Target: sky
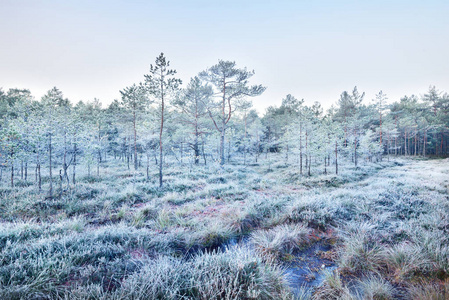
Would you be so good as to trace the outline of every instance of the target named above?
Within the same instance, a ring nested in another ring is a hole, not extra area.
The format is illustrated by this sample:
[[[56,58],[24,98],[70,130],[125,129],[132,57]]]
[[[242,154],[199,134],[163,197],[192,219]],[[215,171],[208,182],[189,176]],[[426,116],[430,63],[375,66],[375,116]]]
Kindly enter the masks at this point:
[[[326,108],[336,103],[342,91],[350,91],[357,85],[359,92],[366,92],[365,103],[369,103],[381,89],[391,102],[405,95],[423,95],[431,85],[449,93],[449,1],[432,0],[342,1],[299,0],[295,1],[243,0],[216,1],[212,0],[118,1],[90,1],[0,0],[0,86],[5,90],[12,88],[28,88],[37,100],[55,85],[73,102],[88,101],[98,98],[105,106],[115,99],[120,99],[120,89],[141,81],[158,55],[163,52],[186,86],[190,78],[221,60],[235,61],[238,67],[256,71],[250,83],[265,85],[267,89],[262,95],[252,99],[254,107],[262,114],[268,106],[280,104],[285,95],[290,94],[310,105],[316,100]]]

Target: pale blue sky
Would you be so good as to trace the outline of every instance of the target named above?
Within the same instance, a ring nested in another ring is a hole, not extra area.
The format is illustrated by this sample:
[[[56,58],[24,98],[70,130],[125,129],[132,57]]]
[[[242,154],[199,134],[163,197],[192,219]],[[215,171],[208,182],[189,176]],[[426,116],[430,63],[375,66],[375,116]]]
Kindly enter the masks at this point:
[[[163,51],[184,82],[201,71],[223,59],[236,61],[238,66],[254,69],[256,73],[252,81],[269,87],[263,95],[253,100],[255,105],[261,113],[268,105],[279,105],[283,97],[289,93],[310,103],[317,100],[327,107],[336,102],[342,90],[351,90],[356,84],[360,91],[365,91],[369,101],[381,88],[393,101],[406,94],[423,94],[431,84],[442,90],[449,91],[449,1],[233,1],[42,1],[0,0],[0,85],[4,90],[12,87],[29,88],[36,97],[40,97],[49,89],[56,85],[71,101],[99,99],[106,104],[119,97],[119,90],[141,80],[159,53]]]

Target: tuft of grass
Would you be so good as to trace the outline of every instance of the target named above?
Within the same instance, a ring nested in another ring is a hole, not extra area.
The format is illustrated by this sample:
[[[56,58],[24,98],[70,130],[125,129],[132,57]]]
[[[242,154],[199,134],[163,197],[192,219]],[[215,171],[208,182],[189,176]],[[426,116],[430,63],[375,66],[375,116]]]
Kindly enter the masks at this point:
[[[129,208],[125,205],[126,206],[122,206],[118,212],[116,213],[115,217],[119,220],[123,220],[126,216],[129,210]]]
[[[423,282],[417,283],[410,285],[407,289],[407,295],[408,299],[415,300],[447,300],[449,293],[449,280],[447,280],[442,284],[438,284],[434,282]]]
[[[191,274],[191,285],[189,289],[189,295],[195,299],[291,299],[292,297],[288,289],[288,284],[281,268],[271,264],[264,264],[259,256],[253,254],[247,247],[234,247],[225,252],[213,252],[198,256],[194,259],[189,267]]]
[[[389,300],[394,298],[395,291],[393,287],[389,282],[382,278],[378,277],[370,276],[360,281],[359,284],[364,296],[364,299],[371,300]]]
[[[420,248],[415,245],[408,243],[401,243],[387,248],[382,251],[386,266],[391,273],[396,281],[401,281],[412,278],[412,276],[419,272],[420,273],[424,273],[429,267],[430,262],[422,253]]]
[[[360,233],[352,234],[344,238],[343,247],[339,251],[339,255],[338,264],[342,269],[351,273],[370,272],[377,272],[382,266],[382,255],[380,246],[376,243],[368,239],[366,234]]]
[[[269,230],[260,230],[251,234],[251,242],[255,247],[255,248],[262,256],[267,258],[268,260],[280,258],[288,254],[292,254],[296,250],[300,249],[310,242],[309,235],[312,230],[301,224],[286,224],[277,226]]]
[[[201,227],[197,228],[196,232],[192,235],[192,239],[194,243],[202,247],[211,248],[219,247],[227,242],[233,238],[236,237],[236,233],[232,227],[232,226],[223,223],[219,221],[214,221],[208,223]]]
[[[165,230],[172,226],[174,224],[173,219],[173,214],[170,210],[163,208],[158,212],[158,215],[156,219],[155,220],[155,225],[154,223],[155,228],[159,229],[160,230]]]
[[[336,270],[334,271],[325,271],[325,278],[323,284],[317,288],[313,295],[312,299],[320,300],[323,299],[329,300],[332,299],[338,300],[343,299],[354,299],[350,292],[348,288],[344,286],[343,282],[340,276],[340,273]]]
[[[188,281],[188,271],[187,266],[181,260],[164,256],[163,256],[153,260],[142,261],[143,265],[139,272],[134,273],[126,278],[121,285],[121,289],[115,292],[114,295],[119,299],[176,299],[185,294],[185,289],[186,281]]]
[[[301,199],[292,204],[289,209],[288,217],[290,221],[295,222],[306,222],[309,226],[320,229],[326,229],[334,223],[335,215],[334,217],[335,211],[331,203],[320,201],[320,199],[312,198],[312,200],[304,201]]]
[[[158,215],[158,211],[154,204],[147,204],[137,210],[134,214],[132,224],[137,227],[141,227],[144,226],[146,221],[156,219]]]

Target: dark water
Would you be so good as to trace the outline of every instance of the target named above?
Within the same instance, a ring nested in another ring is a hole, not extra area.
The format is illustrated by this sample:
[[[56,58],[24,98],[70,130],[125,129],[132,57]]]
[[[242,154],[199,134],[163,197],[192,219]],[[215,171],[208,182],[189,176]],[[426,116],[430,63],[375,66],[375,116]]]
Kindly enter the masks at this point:
[[[331,271],[337,268],[334,262],[324,257],[323,254],[332,248],[330,245],[322,243],[316,243],[304,250],[294,254],[291,261],[286,262],[282,265],[286,268],[285,272],[289,280],[292,291],[295,295],[299,294],[301,289],[312,289],[321,285],[325,278],[325,271]]]

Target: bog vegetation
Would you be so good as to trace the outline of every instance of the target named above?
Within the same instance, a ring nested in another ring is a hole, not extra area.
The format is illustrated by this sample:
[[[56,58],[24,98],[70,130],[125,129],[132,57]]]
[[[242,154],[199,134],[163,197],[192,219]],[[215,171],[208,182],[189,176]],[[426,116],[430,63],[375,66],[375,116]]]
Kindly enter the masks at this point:
[[[98,100],[73,104],[55,86],[39,102],[25,89],[0,90],[0,299],[446,299],[449,294],[449,162],[449,95],[432,87],[421,97],[412,95],[393,102],[381,91],[370,101],[359,90],[344,91],[334,106],[325,113],[318,102],[310,106],[291,95],[286,96],[279,107],[269,107],[261,117],[252,108],[251,100],[264,92],[265,86],[250,83],[254,73],[229,61],[220,61],[192,78],[184,87],[162,53],[140,82],[121,90],[122,98],[103,108]]]

